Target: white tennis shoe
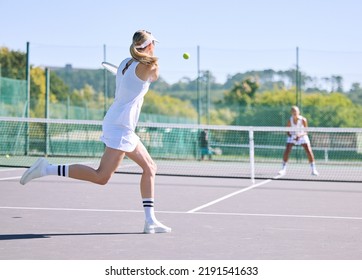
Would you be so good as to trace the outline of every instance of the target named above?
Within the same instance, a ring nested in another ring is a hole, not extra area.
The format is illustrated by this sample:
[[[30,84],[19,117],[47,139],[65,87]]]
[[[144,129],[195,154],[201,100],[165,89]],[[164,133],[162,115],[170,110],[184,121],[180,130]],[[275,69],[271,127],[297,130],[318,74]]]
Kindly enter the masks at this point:
[[[20,183],[23,185],[36,178],[37,178],[41,177],[45,175],[46,168],[49,164],[48,161],[44,158],[39,158],[29,169],[25,171],[20,180]]]
[[[284,168],[282,169],[278,172],[279,175],[282,176],[286,175],[286,169]]]
[[[314,176],[319,176],[319,172],[315,169],[312,169],[312,173],[310,173]]]
[[[152,222],[150,223],[146,221],[145,224],[144,229],[144,233],[148,234],[161,233],[167,233],[171,232],[171,228],[168,227],[157,221],[158,222]]]

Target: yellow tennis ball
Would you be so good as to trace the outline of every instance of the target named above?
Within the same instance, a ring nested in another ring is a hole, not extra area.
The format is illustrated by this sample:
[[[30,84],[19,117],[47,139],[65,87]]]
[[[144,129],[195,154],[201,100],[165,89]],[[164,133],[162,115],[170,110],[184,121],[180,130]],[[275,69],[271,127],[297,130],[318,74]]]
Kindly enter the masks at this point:
[[[10,158],[10,155],[6,154],[6,158]]]
[[[184,53],[183,56],[183,58],[187,60],[187,59],[191,58],[190,57],[189,53]]]

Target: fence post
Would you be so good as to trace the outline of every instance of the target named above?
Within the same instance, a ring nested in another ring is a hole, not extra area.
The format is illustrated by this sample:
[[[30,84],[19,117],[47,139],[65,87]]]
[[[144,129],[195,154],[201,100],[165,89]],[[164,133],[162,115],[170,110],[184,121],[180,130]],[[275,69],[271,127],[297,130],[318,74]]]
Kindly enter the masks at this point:
[[[50,72],[49,68],[46,68],[45,71],[45,86],[46,84],[45,90],[46,88],[45,95],[45,118],[48,119],[49,119],[49,105],[50,87]],[[48,122],[46,122],[45,125],[45,156],[48,156],[49,152],[49,131]]]
[[[26,91],[27,95],[26,100],[26,115],[25,113],[26,118],[30,118],[30,44],[31,43],[27,42],[26,47]],[[25,137],[25,154],[28,155],[29,153],[30,136],[29,133],[30,133],[29,124],[30,123],[26,122]]]
[[[250,173],[252,184],[256,183],[255,182],[255,168],[254,145],[254,132],[252,127],[250,127],[249,130],[249,148],[250,166]]]

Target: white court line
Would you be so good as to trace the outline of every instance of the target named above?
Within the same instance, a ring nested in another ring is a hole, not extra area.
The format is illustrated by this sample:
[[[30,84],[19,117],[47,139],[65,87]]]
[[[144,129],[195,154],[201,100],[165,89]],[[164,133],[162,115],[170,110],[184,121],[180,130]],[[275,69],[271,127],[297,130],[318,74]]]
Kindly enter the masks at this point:
[[[11,168],[9,169],[0,169],[0,172],[4,172],[15,171],[19,170],[19,168]]]
[[[312,215],[298,215],[278,214],[273,214],[253,213],[227,213],[207,212],[198,212],[192,214],[209,215],[218,215],[239,216],[247,216],[266,217],[270,217],[291,218],[299,218],[326,219],[333,219],[352,220],[362,220],[362,217],[358,217],[338,216],[332,216]]]
[[[22,176],[17,176],[15,177],[10,177],[4,178],[0,178],[0,181],[13,180],[22,178],[20,177]]]
[[[188,211],[187,213],[193,213],[200,210],[212,205],[229,198],[239,194],[250,190],[260,186],[263,185],[264,185],[272,181],[272,179],[267,179],[269,180],[266,180],[256,184],[254,184],[248,187],[224,196],[220,198],[205,204]],[[273,178],[275,179],[279,178],[278,176],[276,177]]]
[[[85,209],[77,208],[54,208],[34,207],[4,207],[0,206],[0,209],[19,210],[35,210],[54,211],[74,211],[93,212],[117,212],[140,213],[145,212],[142,210],[127,210],[107,209],[89,209],[83,208]]]
[[[156,211],[156,213],[169,214],[184,214],[189,215],[187,214],[198,215],[209,215],[232,216],[246,216],[280,218],[292,218],[315,219],[327,219],[350,220],[362,220],[362,217],[337,216],[308,215],[299,215],[277,214],[250,213],[233,213],[211,212],[203,212],[191,213],[179,211]],[[143,213],[143,210],[128,210],[106,209],[90,209],[68,208],[51,208],[29,207],[5,207],[7,206],[1,207],[0,205],[0,209],[11,210],[19,210],[52,211],[68,211],[91,212],[107,212],[130,213]]]

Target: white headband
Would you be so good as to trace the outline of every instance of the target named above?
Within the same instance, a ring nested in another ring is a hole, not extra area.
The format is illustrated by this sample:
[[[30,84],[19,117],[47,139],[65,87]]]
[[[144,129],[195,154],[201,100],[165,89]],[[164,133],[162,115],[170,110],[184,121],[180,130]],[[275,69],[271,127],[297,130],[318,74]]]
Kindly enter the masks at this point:
[[[160,42],[151,34],[150,34],[149,38],[144,42],[140,45],[135,46],[135,48],[142,48],[142,49],[146,47],[154,41],[156,42]]]

